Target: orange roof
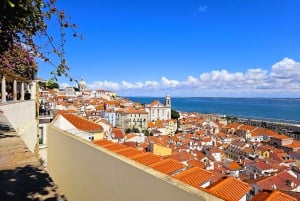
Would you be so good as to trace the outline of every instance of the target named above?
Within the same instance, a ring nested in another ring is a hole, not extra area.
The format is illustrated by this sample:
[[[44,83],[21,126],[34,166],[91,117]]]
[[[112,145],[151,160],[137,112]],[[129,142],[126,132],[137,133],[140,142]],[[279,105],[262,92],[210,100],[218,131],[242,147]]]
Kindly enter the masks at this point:
[[[248,130],[251,131],[257,128],[258,127],[256,127],[249,125],[242,125],[238,128],[246,131]]]
[[[235,129],[239,128],[242,124],[235,123],[232,123],[225,125],[224,128],[230,128],[228,129],[234,128]]]
[[[153,102],[149,104],[150,106],[151,107],[155,107],[161,105],[162,105],[159,100],[154,100]]]
[[[90,121],[81,117],[77,116],[73,114],[63,113],[62,116],[78,129],[83,131],[90,132],[103,132],[103,127],[100,125],[96,123]]]
[[[204,168],[205,166],[206,165],[202,162],[194,159],[193,160],[187,161],[187,164],[191,167],[197,167]]]
[[[225,165],[226,168],[232,171],[237,170],[239,170],[243,168],[236,162],[232,161],[226,164]]]
[[[101,146],[112,151],[116,151],[115,152],[118,150],[126,148],[127,146],[121,144],[116,143],[104,145]]]
[[[193,168],[186,170],[174,176],[176,178],[188,184],[197,188],[198,188],[204,183],[208,181],[213,175],[212,173],[208,171],[198,167],[193,167]]]
[[[294,139],[283,134],[282,135],[280,134],[276,134],[278,135],[270,136],[270,138],[280,139],[282,140],[289,139]]]
[[[300,141],[298,141],[294,140],[292,144],[285,145],[285,147],[294,148],[300,148]]]
[[[130,157],[131,159],[136,161],[145,165],[149,165],[153,164],[162,160],[161,157],[149,152],[144,152],[146,153],[142,153],[138,155],[132,156]]]
[[[149,166],[156,170],[166,174],[172,175],[173,174],[177,171],[184,168],[184,165],[181,163],[175,160],[171,159],[165,159],[163,160],[150,165]]]
[[[115,144],[113,142],[105,139],[100,140],[94,141],[94,144],[101,146],[111,144]]]
[[[129,157],[135,156],[140,154],[143,152],[135,148],[129,147],[126,148],[122,149],[116,151],[116,153],[118,153],[124,156]]]
[[[156,124],[152,122],[148,122],[148,126],[149,128],[153,128],[155,125]]]
[[[144,110],[145,109],[140,109],[138,110],[131,106],[126,108],[125,108],[123,112],[126,114],[147,114],[149,113]]]
[[[273,191],[269,190],[264,190],[260,192],[251,199],[251,201],[262,201],[260,200],[269,201],[297,201],[297,199],[286,194],[282,192],[277,190]]]
[[[122,132],[122,130],[118,128],[113,128],[112,130],[112,134],[113,136],[111,137],[118,139],[122,138],[126,135]]]
[[[236,179],[232,177],[225,177],[220,180],[209,187],[208,186],[208,191],[212,194],[223,199],[233,201],[238,201],[245,195],[246,195],[251,188],[249,184]]]

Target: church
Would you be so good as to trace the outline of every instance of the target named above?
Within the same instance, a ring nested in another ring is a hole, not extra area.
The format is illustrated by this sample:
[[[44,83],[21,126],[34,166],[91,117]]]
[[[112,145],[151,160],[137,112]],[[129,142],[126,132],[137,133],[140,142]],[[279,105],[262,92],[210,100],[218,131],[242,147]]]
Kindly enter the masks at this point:
[[[171,99],[169,95],[166,95],[165,99],[165,103],[163,104],[158,100],[154,100],[152,103],[148,104],[145,105],[145,111],[148,112],[148,119],[149,121],[166,120],[170,120],[171,118]]]

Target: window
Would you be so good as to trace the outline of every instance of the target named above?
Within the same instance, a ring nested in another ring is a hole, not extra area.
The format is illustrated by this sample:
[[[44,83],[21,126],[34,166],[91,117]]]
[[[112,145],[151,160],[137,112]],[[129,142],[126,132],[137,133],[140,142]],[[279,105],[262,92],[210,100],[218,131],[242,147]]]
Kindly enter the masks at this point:
[[[39,127],[39,143],[40,145],[44,144],[44,132],[42,131],[44,131],[43,128],[44,127]]]

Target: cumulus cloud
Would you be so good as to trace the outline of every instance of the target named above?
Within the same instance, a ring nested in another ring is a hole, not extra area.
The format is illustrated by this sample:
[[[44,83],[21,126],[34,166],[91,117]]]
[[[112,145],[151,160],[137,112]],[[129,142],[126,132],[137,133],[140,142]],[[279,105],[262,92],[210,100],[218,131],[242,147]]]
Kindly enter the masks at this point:
[[[234,93],[239,94],[246,93],[250,94],[265,93],[269,94],[274,93],[278,94],[283,93],[296,93],[300,96],[300,64],[292,59],[288,58],[284,58],[270,67],[269,71],[265,69],[257,68],[252,68],[248,69],[244,72],[231,72],[225,69],[219,70],[213,70],[209,72],[205,72],[199,75],[190,75],[182,81],[174,79],[170,79],[165,76],[162,76],[160,81],[151,80],[145,81],[131,82],[123,80],[120,84],[116,82],[103,81],[98,81],[87,86],[94,89],[101,88],[117,91],[140,91],[147,90],[164,91],[169,89],[174,91],[174,95],[180,93],[184,96],[189,92],[200,95],[213,93],[217,95],[226,93],[229,94]]]
[[[161,80],[163,85],[167,87],[176,87],[180,85],[180,82],[176,80],[170,80],[164,76],[161,78]]]
[[[197,78],[194,77],[190,75],[190,77],[189,75],[186,81],[186,82],[183,83],[186,85],[190,85],[191,86],[199,84],[199,80],[198,82]]]
[[[298,80],[299,82],[300,78],[300,63],[297,62],[292,59],[288,58],[284,58],[284,59],[278,62],[272,66],[271,78],[277,79],[281,79]]]
[[[142,82],[138,82],[134,83],[135,84],[129,82],[123,81],[122,82],[122,88],[125,89],[139,89],[143,88],[144,84]]]
[[[159,82],[155,81],[146,81],[144,85],[146,88],[151,89],[158,89],[160,85]]]
[[[103,81],[96,81],[92,83],[94,84],[90,84],[86,85],[89,87],[87,88],[97,89],[101,89],[114,90],[118,90],[120,89],[120,85],[118,83],[114,82],[110,82],[105,80],[106,81],[101,82]]]

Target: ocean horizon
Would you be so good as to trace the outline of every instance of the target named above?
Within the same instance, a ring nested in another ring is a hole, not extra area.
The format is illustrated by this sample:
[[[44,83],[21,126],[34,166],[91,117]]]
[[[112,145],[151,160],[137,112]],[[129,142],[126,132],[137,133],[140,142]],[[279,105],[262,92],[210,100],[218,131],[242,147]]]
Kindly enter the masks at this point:
[[[255,98],[237,97],[171,97],[171,101],[172,109],[183,112],[196,112],[206,114],[216,114],[239,117],[241,118],[258,119],[291,123],[300,124],[300,98],[269,98],[259,97]],[[163,104],[165,100],[165,97],[146,96],[129,96],[125,97],[132,101],[137,102],[144,104],[148,104],[155,100],[159,100]]]

